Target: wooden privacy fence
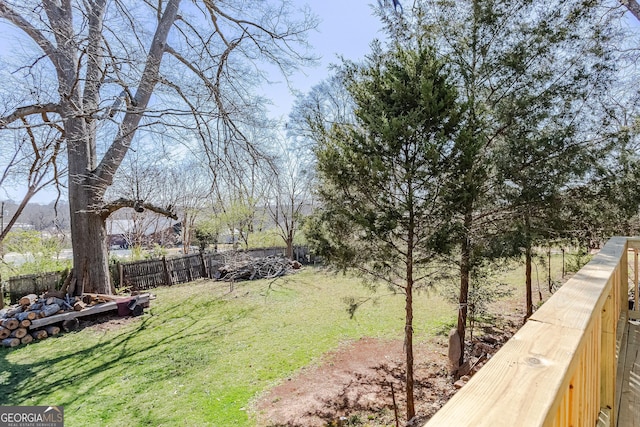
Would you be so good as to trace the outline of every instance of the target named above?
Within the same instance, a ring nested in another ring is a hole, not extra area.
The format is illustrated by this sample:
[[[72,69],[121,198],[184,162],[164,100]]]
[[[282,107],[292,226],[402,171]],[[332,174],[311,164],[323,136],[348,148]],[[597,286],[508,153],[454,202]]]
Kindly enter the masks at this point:
[[[200,253],[173,258],[166,258],[138,261],[118,264],[118,283],[122,286],[131,286],[133,290],[145,290],[161,286],[165,286],[192,281],[201,278],[213,278],[212,274],[216,271],[218,266],[222,264],[220,254],[206,254]]]
[[[619,344],[627,324],[628,308],[628,249],[640,248],[640,240],[618,237],[610,239],[599,254],[556,292],[503,347],[426,425],[433,426],[575,426],[616,425],[617,410],[620,404],[622,375],[617,370]]]
[[[39,294],[48,290],[54,289],[61,284],[64,278],[68,273],[66,270],[61,272],[52,272],[18,276],[10,277],[8,281],[8,289],[5,290],[9,295],[12,304],[16,303],[22,296],[29,294]]]
[[[219,267],[225,263],[225,257],[235,254],[232,252],[224,252],[220,253],[201,253],[177,257],[156,259],[122,263],[117,263],[111,272],[113,280],[120,286],[131,286],[133,290],[146,290],[160,286],[169,286],[174,284],[183,283],[202,278],[216,278],[215,274]],[[240,252],[251,257],[265,257],[277,255],[284,255],[285,248],[267,248],[263,249],[254,249]],[[304,264],[309,263],[316,263],[317,259],[310,253],[308,248],[303,246],[295,246],[294,251],[294,258]]]
[[[119,286],[125,285],[130,286],[135,290],[145,290],[160,286],[169,285],[188,282],[200,278],[213,278],[226,253],[199,253],[180,257],[166,258],[112,264],[110,269],[112,280]],[[15,303],[18,299],[27,294],[40,294],[48,290],[55,289],[61,285],[68,272],[62,271],[10,277],[4,290],[10,297],[11,303]],[[294,251],[294,258],[304,264],[318,262],[306,246],[295,246]],[[253,257],[265,257],[275,255],[283,255],[286,250],[282,248],[268,248],[264,249],[253,249],[243,253]]]

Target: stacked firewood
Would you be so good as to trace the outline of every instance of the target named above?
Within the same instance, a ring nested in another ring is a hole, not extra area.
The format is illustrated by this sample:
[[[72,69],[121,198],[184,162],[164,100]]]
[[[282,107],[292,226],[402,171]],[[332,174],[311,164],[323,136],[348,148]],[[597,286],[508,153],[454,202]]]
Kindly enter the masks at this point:
[[[214,275],[214,279],[228,281],[235,281],[265,279],[275,278],[286,274],[292,269],[298,269],[302,266],[296,261],[291,261],[283,257],[277,256],[270,256],[261,258],[243,257],[239,256],[232,259],[228,259],[217,271]]]
[[[29,331],[32,321],[70,311],[80,311],[89,305],[93,305],[110,300],[105,296],[88,294],[81,297],[70,297],[60,292],[50,291],[40,295],[30,294],[23,297],[16,304],[0,310],[0,343],[5,347],[14,347],[21,344],[25,344],[51,336],[56,335],[60,332],[60,327],[51,325],[43,327],[37,330]],[[68,322],[64,322],[62,326],[67,330],[77,329],[78,319],[72,319]]]

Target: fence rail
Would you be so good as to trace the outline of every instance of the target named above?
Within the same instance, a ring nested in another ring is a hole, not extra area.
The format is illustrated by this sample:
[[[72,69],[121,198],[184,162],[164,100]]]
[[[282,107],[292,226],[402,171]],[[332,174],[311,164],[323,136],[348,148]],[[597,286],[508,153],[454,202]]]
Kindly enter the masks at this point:
[[[477,374],[428,422],[425,426],[578,426],[615,425],[620,399],[621,375],[617,371],[618,350],[628,315],[628,250],[640,248],[640,240],[618,237],[610,239],[599,254],[556,292]]]
[[[202,278],[213,278],[219,266],[224,263],[225,253],[200,253],[174,257],[163,258],[113,264],[110,269],[112,281],[120,287],[129,286],[133,290],[146,290],[161,286],[168,286],[191,281]],[[60,288],[68,272],[50,272],[38,274],[18,276],[9,278],[6,291],[9,295],[11,303],[15,303],[20,297],[30,293],[39,294],[48,290]],[[284,254],[285,249],[281,248],[250,249],[244,253],[252,257],[265,257],[273,255]],[[294,258],[303,263],[315,262],[316,260],[311,256],[307,247],[294,247]]]
[[[201,278],[212,278],[210,272],[215,271],[217,266],[222,263],[220,255],[216,254],[193,254],[180,257],[172,258],[165,258],[123,263],[118,263],[118,284],[121,286],[129,286],[134,290],[145,290],[161,286],[167,286],[192,281]]]
[[[22,296],[29,294],[38,294],[46,291],[50,289],[55,289],[61,285],[68,272],[61,271],[63,272],[51,272],[35,274],[10,277],[8,281],[8,287],[7,291],[12,304],[16,303]]]
[[[118,263],[117,275],[112,271],[112,278],[118,278],[117,283],[121,286],[129,286],[135,290],[146,290],[160,286],[168,286],[191,281],[201,278],[214,278],[215,272],[225,262],[225,258],[232,253],[222,252],[224,253],[200,253],[179,257],[165,258],[123,263]],[[264,249],[254,249],[242,252],[251,257],[264,257],[276,255],[284,255],[285,249],[281,248],[266,248]],[[301,246],[294,248],[294,259],[298,260],[304,264],[318,261],[310,254],[308,247]]]

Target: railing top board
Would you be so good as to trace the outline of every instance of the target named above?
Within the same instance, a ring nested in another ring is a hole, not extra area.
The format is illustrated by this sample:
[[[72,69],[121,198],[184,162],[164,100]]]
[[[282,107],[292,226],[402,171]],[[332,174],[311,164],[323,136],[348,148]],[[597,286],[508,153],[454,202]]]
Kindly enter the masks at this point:
[[[593,319],[600,316],[603,305],[607,298],[610,281],[627,248],[627,238],[617,237],[611,239],[594,259],[571,279],[566,282],[490,360],[426,425],[430,427],[437,426],[485,426],[489,427],[506,426],[543,426],[551,424],[559,404],[558,395],[567,388],[570,380],[569,375],[577,364],[576,355],[585,343],[585,337]],[[640,248],[640,238],[637,242]]]
[[[627,248],[627,238],[621,237],[611,238],[598,254],[569,280],[543,305],[533,315],[530,320],[578,329],[585,331],[589,326],[594,313],[599,313],[602,308],[607,297],[607,284]]]

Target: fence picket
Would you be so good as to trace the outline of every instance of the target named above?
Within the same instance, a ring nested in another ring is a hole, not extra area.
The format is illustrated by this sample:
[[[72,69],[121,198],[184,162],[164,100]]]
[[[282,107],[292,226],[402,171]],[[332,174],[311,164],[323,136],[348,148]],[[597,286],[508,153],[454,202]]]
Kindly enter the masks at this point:
[[[223,253],[199,253],[170,258],[165,258],[119,263],[112,265],[111,272],[112,280],[117,280],[120,286],[131,286],[132,290],[146,290],[161,286],[183,283],[202,278],[213,278],[216,272],[223,262]],[[21,297],[30,293],[39,294],[49,290],[54,289],[62,283],[65,272],[51,272],[47,273],[10,277],[8,281],[8,293],[13,304]],[[307,247],[294,247],[295,259],[304,262],[317,262],[311,256]],[[251,256],[259,256],[263,257],[283,253],[283,248],[269,248],[246,251]]]

